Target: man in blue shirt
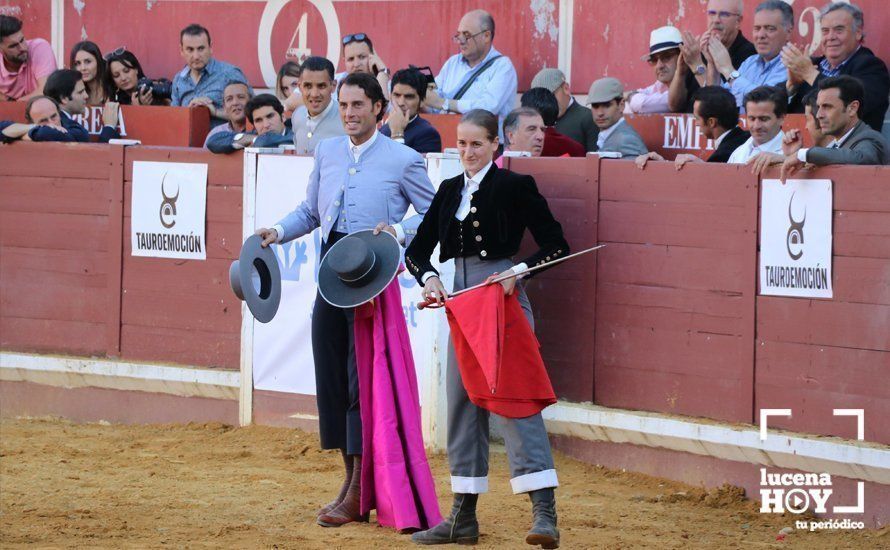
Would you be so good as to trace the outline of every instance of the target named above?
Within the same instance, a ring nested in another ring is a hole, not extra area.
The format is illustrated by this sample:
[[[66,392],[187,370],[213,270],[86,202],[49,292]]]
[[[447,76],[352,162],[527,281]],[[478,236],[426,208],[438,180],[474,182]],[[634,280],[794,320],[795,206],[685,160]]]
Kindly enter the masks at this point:
[[[483,109],[498,115],[500,123],[516,105],[517,75],[512,62],[493,47],[495,24],[490,14],[482,10],[474,10],[463,16],[453,39],[461,51],[448,59],[435,79],[439,90],[431,90],[427,95],[425,105],[430,108],[453,113],[464,113],[474,109]]]
[[[223,92],[226,85],[232,81],[248,82],[240,69],[230,64],[212,58],[211,41],[209,31],[200,25],[192,24],[181,30],[181,54],[187,65],[173,77],[172,106],[206,106],[211,112],[211,125],[216,126],[228,120],[223,108]]]
[[[788,77],[788,72],[782,61],[780,53],[790,37],[794,22],[793,10],[790,5],[781,0],[766,0],[756,7],[754,18],[753,32],[754,44],[757,54],[749,57],[735,71],[727,48],[717,40],[712,40],[708,48],[716,68],[723,80],[723,87],[729,89],[736,98],[736,102],[743,113],[745,108],[744,99],[745,95],[756,88],[763,86],[774,86],[784,83]],[[721,83],[709,82],[709,85]]]

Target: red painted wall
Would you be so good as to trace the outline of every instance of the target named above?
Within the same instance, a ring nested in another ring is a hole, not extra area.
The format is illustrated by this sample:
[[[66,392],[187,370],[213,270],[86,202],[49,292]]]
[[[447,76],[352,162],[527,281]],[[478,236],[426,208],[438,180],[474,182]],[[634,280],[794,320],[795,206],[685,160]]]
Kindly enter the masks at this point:
[[[496,21],[496,46],[513,60],[519,74],[520,90],[525,89],[539,68],[558,65],[560,2],[556,0],[419,0],[350,1],[310,0],[231,1],[85,0],[81,2],[64,2],[64,51],[83,37],[95,40],[105,52],[124,45],[136,53],[149,75],[171,77],[183,64],[178,53],[178,32],[185,25],[196,21],[208,27],[215,38],[214,55],[242,67],[254,85],[265,86],[260,65],[260,45],[269,48],[268,62],[276,68],[283,62],[297,30],[294,48],[300,45],[300,36],[305,36],[305,50],[339,59],[339,41],[332,40],[334,48],[329,54],[327,36],[363,32],[370,34],[380,55],[391,68],[430,65],[436,71],[456,49],[450,40],[463,13],[476,7],[490,10]],[[705,29],[706,0],[574,0],[567,3],[572,6],[571,79],[575,93],[585,93],[593,80],[603,75],[616,76],[632,87],[646,86],[654,80],[652,69],[639,58],[648,50],[649,31],[668,22],[697,34]],[[866,15],[867,45],[885,60],[890,60],[890,35],[880,32],[890,21],[885,0],[858,0]],[[0,0],[0,11],[25,13],[29,35],[50,37],[50,0]],[[810,45],[814,39],[814,12],[825,0],[795,0],[795,42]],[[750,37],[756,0],[745,1],[744,33]],[[305,13],[306,27],[299,25]]]

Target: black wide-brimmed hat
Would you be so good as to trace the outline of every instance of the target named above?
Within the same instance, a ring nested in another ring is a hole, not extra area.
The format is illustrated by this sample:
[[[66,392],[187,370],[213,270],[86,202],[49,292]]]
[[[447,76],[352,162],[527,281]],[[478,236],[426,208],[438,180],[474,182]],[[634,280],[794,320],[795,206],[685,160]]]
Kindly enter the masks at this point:
[[[374,236],[372,229],[353,233],[341,239],[332,246],[321,261],[318,276],[318,290],[324,300],[335,307],[344,308],[355,307],[368,301],[380,294],[396,276],[400,260],[400,248],[397,239],[385,230]]]
[[[251,313],[259,322],[268,323],[273,319],[279,307],[281,295],[281,276],[277,258],[271,247],[262,248],[261,244],[263,239],[257,235],[252,235],[244,243],[238,260],[232,262],[229,272],[229,276],[231,288],[238,298],[246,302]]]

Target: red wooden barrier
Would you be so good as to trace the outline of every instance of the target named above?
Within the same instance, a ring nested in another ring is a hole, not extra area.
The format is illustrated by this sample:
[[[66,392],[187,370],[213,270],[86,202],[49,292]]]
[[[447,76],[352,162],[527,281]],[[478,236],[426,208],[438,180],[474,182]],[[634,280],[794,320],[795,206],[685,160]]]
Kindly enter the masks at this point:
[[[594,394],[594,336],[596,287],[597,253],[591,253],[542,273],[529,280],[527,288],[535,318],[535,330],[555,391],[560,398],[578,402],[592,401]],[[533,174],[540,191],[548,200],[549,206],[562,225],[565,236],[573,252],[594,246],[598,241],[597,199],[599,191],[599,160],[595,157],[585,158],[555,159],[508,158],[506,167],[520,173]],[[538,247],[528,235],[517,258],[522,258]]]
[[[600,167],[599,240],[608,245],[600,254],[598,266],[596,332],[596,402],[609,406],[659,411],[745,422],[752,422],[754,309],[758,181],[746,168],[735,166],[688,166],[678,173],[672,163],[657,163],[642,171],[629,161],[603,161]]]
[[[203,107],[193,109],[176,107],[148,106],[122,106],[122,138],[137,139],[144,145],[154,145],[196,147],[202,147],[210,128],[209,110]],[[25,123],[24,113],[26,102],[1,102],[0,107],[0,120],[10,120]],[[101,107],[92,107],[85,121],[85,126],[96,136],[101,129],[102,125]]]
[[[848,416],[833,417],[832,408],[865,408],[865,440],[890,444],[890,385],[887,378],[890,373],[890,185],[890,168],[862,167],[832,167],[802,174],[802,178],[827,178],[832,180],[834,189],[833,242],[834,298],[830,300],[812,300],[764,296],[757,297],[757,328],[755,386],[755,408],[793,408],[792,419],[777,417],[770,419],[770,425],[806,432],[840,436],[852,439],[856,437],[856,419]]]

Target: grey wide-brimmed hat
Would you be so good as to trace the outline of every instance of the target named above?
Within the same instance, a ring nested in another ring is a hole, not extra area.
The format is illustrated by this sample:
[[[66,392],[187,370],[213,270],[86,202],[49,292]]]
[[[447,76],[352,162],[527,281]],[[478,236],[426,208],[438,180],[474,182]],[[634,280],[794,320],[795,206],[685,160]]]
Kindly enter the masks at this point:
[[[252,235],[244,243],[238,260],[232,262],[229,272],[229,277],[231,288],[238,298],[245,301],[252,315],[260,322],[267,323],[273,319],[279,307],[281,295],[281,276],[277,257],[270,247],[263,248],[261,245],[263,238],[257,235]]]
[[[318,291],[324,300],[335,307],[344,308],[353,308],[370,300],[382,292],[396,276],[400,261],[400,247],[396,238],[384,230],[374,236],[373,230],[362,230],[343,237],[330,248],[321,261],[318,274]]]

